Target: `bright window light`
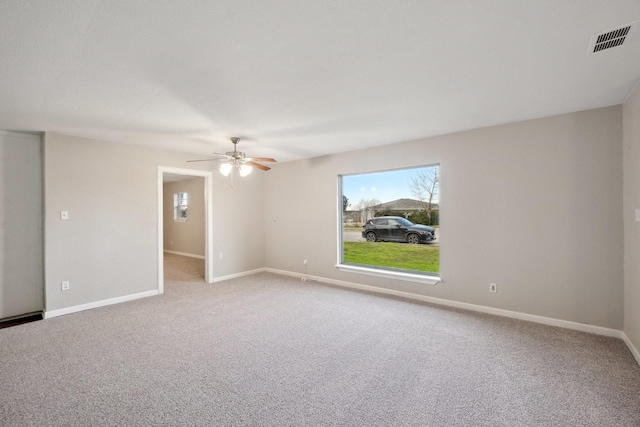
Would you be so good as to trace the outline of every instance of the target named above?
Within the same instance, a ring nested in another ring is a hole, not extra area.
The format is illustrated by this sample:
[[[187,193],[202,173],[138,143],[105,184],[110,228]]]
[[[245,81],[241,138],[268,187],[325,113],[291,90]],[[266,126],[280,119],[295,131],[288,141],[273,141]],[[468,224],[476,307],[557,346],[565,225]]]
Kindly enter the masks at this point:
[[[340,266],[351,266],[361,270],[376,269],[385,273],[438,276],[440,272],[439,254],[440,238],[440,208],[439,203],[440,191],[440,169],[438,164],[417,167],[340,176],[339,180],[341,185],[338,203],[341,214],[340,224],[342,247],[339,262]]]

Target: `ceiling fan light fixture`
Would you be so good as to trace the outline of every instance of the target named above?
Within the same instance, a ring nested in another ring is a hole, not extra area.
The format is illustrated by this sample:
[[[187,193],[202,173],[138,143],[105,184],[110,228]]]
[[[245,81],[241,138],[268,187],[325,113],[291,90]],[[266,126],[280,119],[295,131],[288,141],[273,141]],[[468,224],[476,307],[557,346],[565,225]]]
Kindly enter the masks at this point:
[[[232,164],[228,163],[223,163],[222,165],[221,163],[219,170],[221,174],[225,176],[225,177],[229,175],[232,170],[233,167]]]
[[[239,173],[241,177],[245,177],[251,173],[252,169],[251,165],[243,164],[239,166]]]
[[[219,168],[221,174],[226,177],[232,174],[234,168],[237,168],[240,177],[245,177],[249,175],[254,168],[264,171],[270,170],[271,168],[257,162],[276,162],[276,160],[272,158],[262,157],[246,157],[244,152],[237,151],[237,145],[240,138],[234,137],[230,139],[234,146],[234,150],[224,153],[226,154],[216,153],[213,154],[218,158],[214,158],[191,160],[187,160],[187,162],[194,162],[220,160],[223,162]]]

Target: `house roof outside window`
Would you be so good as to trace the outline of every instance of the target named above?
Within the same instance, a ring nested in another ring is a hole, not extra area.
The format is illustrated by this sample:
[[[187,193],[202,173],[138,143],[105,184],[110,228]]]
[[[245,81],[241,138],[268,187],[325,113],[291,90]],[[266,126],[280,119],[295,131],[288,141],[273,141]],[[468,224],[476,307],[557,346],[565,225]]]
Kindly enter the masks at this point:
[[[402,198],[392,201],[383,203],[369,207],[368,210],[375,211],[400,211],[404,212],[422,210],[426,210],[428,203],[413,199]],[[431,207],[432,210],[439,210],[439,205],[432,202]]]

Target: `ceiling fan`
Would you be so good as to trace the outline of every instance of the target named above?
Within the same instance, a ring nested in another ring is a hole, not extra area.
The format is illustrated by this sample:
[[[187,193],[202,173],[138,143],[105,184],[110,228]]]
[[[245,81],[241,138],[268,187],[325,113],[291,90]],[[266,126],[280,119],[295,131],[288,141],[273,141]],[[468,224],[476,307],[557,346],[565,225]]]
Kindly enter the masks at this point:
[[[205,159],[193,160],[188,160],[188,162],[210,161],[217,160],[223,162],[220,166],[220,173],[227,177],[230,174],[234,167],[238,169],[240,176],[244,177],[251,173],[251,172],[254,167],[261,170],[266,171],[270,170],[271,168],[256,162],[276,162],[276,160],[272,158],[256,157],[246,157],[245,153],[237,151],[237,145],[240,139],[241,138],[236,137],[229,138],[234,145],[233,151],[227,152],[225,154],[219,153],[215,153],[213,154],[219,157]]]

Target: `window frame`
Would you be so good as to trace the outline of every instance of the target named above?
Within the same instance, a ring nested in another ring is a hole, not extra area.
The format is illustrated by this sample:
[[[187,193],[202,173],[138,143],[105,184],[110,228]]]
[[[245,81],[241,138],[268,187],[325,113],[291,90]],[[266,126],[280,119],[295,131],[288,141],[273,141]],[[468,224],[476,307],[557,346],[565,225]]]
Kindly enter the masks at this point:
[[[442,282],[442,269],[438,273],[418,272],[413,270],[395,269],[391,267],[379,267],[361,264],[348,264],[344,263],[344,236],[343,231],[344,223],[343,200],[343,178],[353,176],[414,169],[426,168],[434,166],[438,166],[441,177],[441,163],[430,164],[364,172],[338,174],[337,185],[337,198],[336,198],[338,210],[337,221],[337,262],[335,266],[339,271],[350,273],[417,283],[431,285],[435,285]],[[439,210],[442,211],[442,206],[439,201]],[[442,247],[439,241],[440,248]]]

